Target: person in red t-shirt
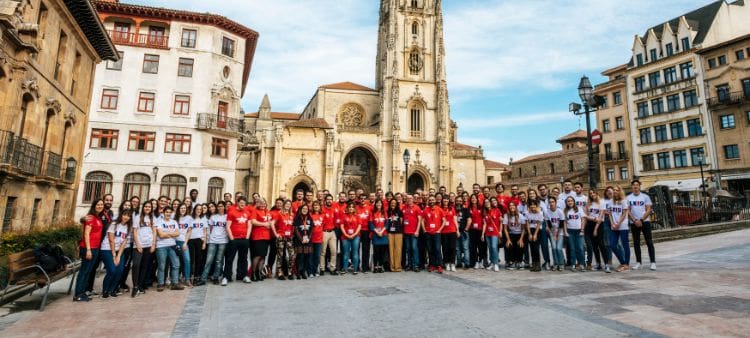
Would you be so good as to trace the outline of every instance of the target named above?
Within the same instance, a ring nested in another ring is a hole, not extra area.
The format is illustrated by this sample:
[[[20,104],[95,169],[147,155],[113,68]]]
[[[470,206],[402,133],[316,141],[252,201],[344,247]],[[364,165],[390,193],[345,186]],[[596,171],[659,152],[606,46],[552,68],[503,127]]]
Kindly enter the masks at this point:
[[[499,269],[498,255],[499,255],[498,243],[500,234],[500,224],[499,219],[495,217],[496,211],[497,209],[492,207],[492,199],[486,199],[482,209],[483,224],[484,223],[482,238],[489,248],[490,260],[490,264],[487,269],[492,269],[497,272]]]
[[[325,270],[325,257],[328,251],[330,252],[331,258],[328,265],[330,275],[336,273],[336,265],[337,241],[335,232],[337,219],[337,210],[333,202],[333,196],[329,194],[324,197],[324,204],[322,212],[323,214],[323,224],[322,228],[323,234],[322,248],[319,260],[319,269],[321,276]]]
[[[295,199],[292,204],[292,212],[295,216],[296,214],[298,209],[301,205],[306,203],[304,199],[304,191],[301,189],[299,189],[295,191]]]
[[[441,235],[445,221],[442,209],[434,204],[436,200],[434,196],[429,196],[427,200],[427,206],[423,211],[422,227],[427,235],[427,244],[429,255],[429,272],[437,271],[439,273],[443,272],[442,262]]]
[[[249,284],[251,278],[247,277],[248,261],[249,240],[252,227],[249,223],[251,216],[246,209],[246,200],[244,196],[239,196],[237,206],[227,216],[227,233],[229,241],[226,250],[224,273],[224,279],[231,282],[235,256],[237,256],[236,274],[235,278]],[[226,282],[222,281],[223,286]]]
[[[419,226],[422,220],[422,213],[420,208],[414,204],[414,196],[407,194],[406,197],[406,203],[403,208],[404,239],[405,239],[408,266],[415,272],[419,272],[419,255],[418,240],[420,231]]]
[[[252,214],[252,228],[250,240],[250,251],[252,258],[252,265],[251,263],[252,274],[251,281],[261,281],[268,275],[262,271],[265,266],[264,261],[268,253],[271,236],[271,231],[272,217],[271,213],[267,208],[267,204],[264,198],[259,198],[256,202],[255,209]]]
[[[446,269],[450,271],[455,271],[456,245],[459,234],[458,230],[456,210],[453,203],[448,199],[442,199],[441,208],[443,210],[445,219],[444,226],[441,233],[442,249],[444,261],[446,265]]]
[[[360,234],[361,250],[361,271],[365,273],[370,270],[370,268],[371,235],[369,225],[371,210],[371,205],[369,205],[369,201],[361,199],[355,208],[358,216],[359,224],[361,230]]]
[[[382,199],[376,199],[373,204],[373,208],[371,213],[369,222],[372,235],[372,241],[374,248],[373,271],[375,273],[381,273],[385,272],[384,266],[386,253],[388,246],[388,232],[386,228],[386,221],[388,217],[383,204]]]
[[[351,259],[353,264],[354,274],[356,275],[359,269],[359,246],[360,232],[361,228],[354,202],[349,202],[346,207],[346,212],[340,224],[340,228],[342,235],[342,246],[343,250],[342,255],[342,269],[339,274],[346,274],[349,266],[349,260]]]
[[[472,187],[472,194],[474,194],[478,196],[480,206],[481,205],[485,204],[484,203],[485,198],[487,198],[490,196],[485,196],[481,191],[481,187],[479,184],[475,183]]]
[[[323,224],[325,216],[320,203],[316,200],[312,202],[312,212],[310,216],[312,220],[313,225],[310,238],[312,245],[312,254],[309,258],[308,264],[307,266],[309,275],[313,277],[318,277],[320,276],[318,268],[320,263],[320,254],[324,235],[323,228]]]
[[[467,223],[469,235],[470,264],[476,269],[480,268],[480,267],[486,259],[487,247],[485,242],[482,237],[483,218],[482,213],[482,206],[479,202],[478,195],[474,194],[470,196],[469,210],[470,218]]]
[[[291,212],[292,204],[291,200],[287,200],[282,202],[282,207],[274,215],[273,221],[271,229],[276,239],[276,264],[277,278],[281,280],[288,278],[293,281],[295,268],[296,257],[292,240],[293,236],[293,216]],[[285,278],[284,269],[285,267],[287,272]]]
[[[84,229],[81,240],[79,242],[79,249],[81,260],[81,265],[78,274],[74,296],[74,301],[90,301],[90,299],[85,293],[89,278],[96,268],[95,264],[98,255],[102,240],[103,232],[103,224],[100,217],[104,210],[104,201],[100,199],[93,202],[87,215],[84,222]]]

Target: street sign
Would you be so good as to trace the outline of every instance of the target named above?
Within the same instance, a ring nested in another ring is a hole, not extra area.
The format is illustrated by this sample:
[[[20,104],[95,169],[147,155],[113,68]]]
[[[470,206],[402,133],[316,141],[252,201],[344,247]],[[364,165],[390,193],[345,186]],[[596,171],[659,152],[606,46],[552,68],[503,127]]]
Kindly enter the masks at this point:
[[[591,134],[591,140],[592,144],[597,145],[599,145],[602,141],[602,136],[598,129],[595,129]]]

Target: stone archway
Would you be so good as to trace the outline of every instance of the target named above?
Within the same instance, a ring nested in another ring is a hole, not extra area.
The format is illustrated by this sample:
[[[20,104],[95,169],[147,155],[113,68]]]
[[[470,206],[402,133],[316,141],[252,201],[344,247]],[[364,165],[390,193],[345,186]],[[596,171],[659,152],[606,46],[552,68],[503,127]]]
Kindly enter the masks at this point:
[[[287,183],[286,188],[287,198],[293,198],[296,190],[301,188],[305,192],[309,191],[316,192],[317,190],[317,186],[314,180],[310,177],[306,175],[298,175],[293,178]]]
[[[371,151],[364,147],[360,146],[352,149],[348,152],[344,159],[342,174],[342,179],[344,191],[355,189],[363,189],[366,193],[374,192],[377,185],[377,160]]]
[[[412,193],[416,192],[416,190],[420,189],[424,191],[426,188],[425,182],[426,182],[424,178],[420,173],[416,172],[411,174],[408,178],[407,183],[407,189],[408,189],[407,193]]]

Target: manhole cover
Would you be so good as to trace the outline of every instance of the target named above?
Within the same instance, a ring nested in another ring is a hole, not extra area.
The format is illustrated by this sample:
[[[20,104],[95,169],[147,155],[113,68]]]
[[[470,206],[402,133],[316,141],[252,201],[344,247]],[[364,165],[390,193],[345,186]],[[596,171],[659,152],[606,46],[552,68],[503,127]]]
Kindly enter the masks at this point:
[[[405,293],[406,292],[395,287],[375,287],[377,288],[358,289],[357,292],[366,297],[375,297],[392,295],[397,294]]]

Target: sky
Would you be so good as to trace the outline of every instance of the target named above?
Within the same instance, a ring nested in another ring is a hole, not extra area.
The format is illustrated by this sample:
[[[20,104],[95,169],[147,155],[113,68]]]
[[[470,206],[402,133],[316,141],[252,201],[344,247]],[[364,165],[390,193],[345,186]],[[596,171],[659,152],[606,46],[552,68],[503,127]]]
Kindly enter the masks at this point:
[[[452,118],[459,125],[459,142],[483,147],[485,158],[506,163],[534,154],[559,150],[558,138],[585,126],[586,121],[568,112],[568,103],[578,100],[577,87],[581,76],[588,75],[594,84],[606,81],[600,74],[602,70],[628,62],[635,34],[642,35],[648,28],[710,3],[706,0],[443,0],[443,8],[447,74]],[[259,32],[260,36],[250,78],[242,104],[245,112],[256,112],[264,94],[268,94],[274,112],[300,112],[321,84],[349,81],[372,87],[375,82],[375,62],[379,1],[375,0],[124,0],[139,4],[223,15]]]

